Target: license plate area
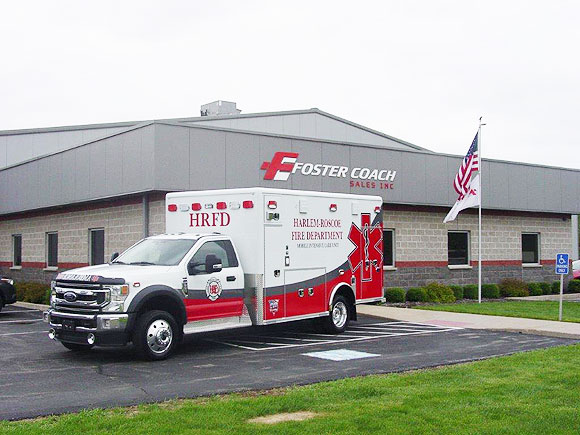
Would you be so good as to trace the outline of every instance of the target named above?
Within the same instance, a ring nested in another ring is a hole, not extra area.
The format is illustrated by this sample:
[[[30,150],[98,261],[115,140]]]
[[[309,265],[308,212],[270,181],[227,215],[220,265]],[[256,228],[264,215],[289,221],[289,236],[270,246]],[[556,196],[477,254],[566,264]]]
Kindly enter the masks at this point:
[[[63,319],[62,324],[64,332],[65,331],[75,332],[76,326],[74,320],[70,319]]]

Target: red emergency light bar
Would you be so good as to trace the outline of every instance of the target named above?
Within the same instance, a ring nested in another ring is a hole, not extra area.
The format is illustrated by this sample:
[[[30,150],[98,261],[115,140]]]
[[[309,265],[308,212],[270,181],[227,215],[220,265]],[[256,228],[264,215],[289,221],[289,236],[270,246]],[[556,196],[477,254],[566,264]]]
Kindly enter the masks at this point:
[[[191,205],[193,211],[198,211],[202,209],[202,207],[200,203],[193,203],[192,206]]]
[[[226,202],[217,202],[216,207],[217,209],[222,210],[227,208],[227,206]]]
[[[243,201],[243,208],[248,209],[253,208],[254,204],[253,206],[253,201],[249,201],[249,200],[247,201]]]
[[[176,204],[169,204],[168,207],[168,211],[171,212],[176,212],[178,208]]]

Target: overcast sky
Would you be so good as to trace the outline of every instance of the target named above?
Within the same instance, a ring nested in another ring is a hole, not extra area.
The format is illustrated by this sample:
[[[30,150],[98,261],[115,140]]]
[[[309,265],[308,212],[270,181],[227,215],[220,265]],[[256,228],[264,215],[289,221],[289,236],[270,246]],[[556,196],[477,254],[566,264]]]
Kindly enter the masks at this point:
[[[577,123],[580,117],[579,1],[335,1],[108,1],[88,2],[51,0],[2,2],[0,9],[0,130],[11,129],[192,116],[199,116],[199,105],[219,99],[237,102],[242,113],[317,108],[438,152],[465,154],[476,131],[480,114],[484,116],[483,155],[489,158],[580,168],[580,142]]]

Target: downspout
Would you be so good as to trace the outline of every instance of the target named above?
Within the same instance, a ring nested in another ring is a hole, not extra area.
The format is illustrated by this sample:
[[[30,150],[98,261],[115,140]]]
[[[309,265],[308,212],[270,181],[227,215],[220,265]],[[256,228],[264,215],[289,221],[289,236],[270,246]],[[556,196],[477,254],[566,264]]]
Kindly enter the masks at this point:
[[[142,201],[143,223],[143,238],[145,238],[149,236],[149,205],[148,196],[147,194],[143,194]]]
[[[579,248],[579,234],[578,219],[578,215],[571,215],[572,235],[572,249],[571,256],[572,260],[578,260],[580,255]]]

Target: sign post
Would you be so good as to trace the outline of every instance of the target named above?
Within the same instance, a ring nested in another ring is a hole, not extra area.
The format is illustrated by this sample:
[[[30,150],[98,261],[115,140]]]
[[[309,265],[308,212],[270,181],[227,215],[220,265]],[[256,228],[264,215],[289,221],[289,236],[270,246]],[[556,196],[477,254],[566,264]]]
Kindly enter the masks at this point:
[[[556,257],[556,263],[555,270],[556,274],[560,275],[560,286],[559,309],[559,321],[562,321],[563,292],[564,276],[569,274],[569,254],[559,253]]]

